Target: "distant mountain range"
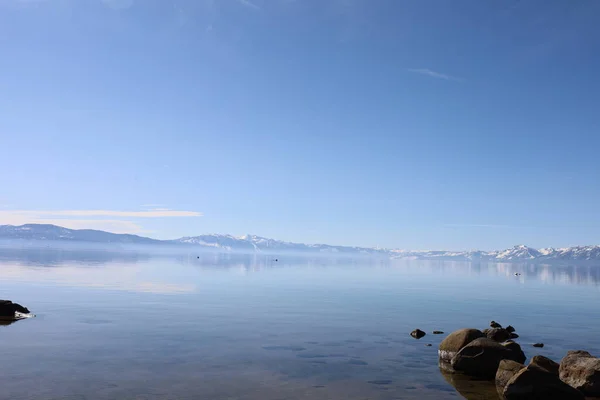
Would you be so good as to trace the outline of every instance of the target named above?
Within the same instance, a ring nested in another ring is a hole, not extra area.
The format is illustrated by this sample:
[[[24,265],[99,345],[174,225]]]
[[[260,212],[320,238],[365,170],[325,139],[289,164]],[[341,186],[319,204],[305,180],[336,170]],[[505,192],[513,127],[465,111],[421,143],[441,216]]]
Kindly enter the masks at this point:
[[[536,249],[521,245],[505,250],[488,252],[484,251],[416,251],[328,245],[322,244],[306,244],[286,242],[252,235],[238,237],[220,234],[210,234],[171,240],[158,240],[135,235],[117,234],[96,230],[74,230],[53,225],[37,224],[27,224],[22,226],[0,225],[0,240],[46,240],[59,241],[127,244],[184,246],[224,252],[279,253],[358,255],[375,255],[396,259],[437,260],[509,262],[522,261],[583,260],[600,260],[600,246],[580,246],[556,249],[552,248]]]

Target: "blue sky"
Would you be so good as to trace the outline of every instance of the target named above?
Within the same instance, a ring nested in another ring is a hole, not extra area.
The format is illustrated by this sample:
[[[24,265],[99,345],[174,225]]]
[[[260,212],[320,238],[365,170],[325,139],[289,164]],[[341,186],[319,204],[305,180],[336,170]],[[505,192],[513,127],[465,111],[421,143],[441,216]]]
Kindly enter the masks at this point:
[[[523,243],[537,247],[600,243],[600,76],[600,2],[594,0],[570,1],[209,0],[0,0],[0,223],[48,222],[76,228],[93,228],[165,238],[213,232],[241,235],[247,233],[293,241],[419,249],[496,249]]]

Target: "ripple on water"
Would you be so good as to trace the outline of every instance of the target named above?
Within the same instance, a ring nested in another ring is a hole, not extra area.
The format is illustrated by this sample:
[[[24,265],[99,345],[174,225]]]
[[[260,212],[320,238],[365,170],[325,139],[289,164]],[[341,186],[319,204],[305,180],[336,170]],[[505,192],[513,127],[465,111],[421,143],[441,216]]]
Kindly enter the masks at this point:
[[[369,363],[362,360],[354,359],[352,359],[348,361],[348,364],[361,366],[365,366]]]
[[[375,385],[388,385],[392,383],[394,381],[386,379],[385,379],[382,379],[378,380],[371,380],[366,382]]]
[[[283,346],[277,345],[275,346],[263,346],[262,348],[266,350],[276,350],[295,351],[303,351],[307,349],[305,347],[289,345],[290,346]]]

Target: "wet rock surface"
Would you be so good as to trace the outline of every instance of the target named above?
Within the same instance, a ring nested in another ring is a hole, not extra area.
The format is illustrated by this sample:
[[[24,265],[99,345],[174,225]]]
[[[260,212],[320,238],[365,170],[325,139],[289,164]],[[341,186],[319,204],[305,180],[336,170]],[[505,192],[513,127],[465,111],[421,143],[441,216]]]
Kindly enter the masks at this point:
[[[456,354],[465,346],[476,339],[484,337],[484,335],[480,330],[469,328],[465,328],[453,332],[445,338],[440,344],[438,353],[441,360],[449,363]]]
[[[451,363],[452,368],[465,374],[470,376],[479,377],[487,379],[494,379],[501,360],[507,359],[519,362],[524,362],[522,351],[520,351],[520,347],[517,349],[518,344],[514,343],[501,344],[487,338],[480,338],[473,341],[464,347],[452,358]]]

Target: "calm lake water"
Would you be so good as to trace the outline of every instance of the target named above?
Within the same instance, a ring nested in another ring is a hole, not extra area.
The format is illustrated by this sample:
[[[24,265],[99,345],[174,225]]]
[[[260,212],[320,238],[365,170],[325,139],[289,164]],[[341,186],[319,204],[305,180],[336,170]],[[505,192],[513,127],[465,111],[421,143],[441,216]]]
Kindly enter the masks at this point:
[[[600,298],[600,265],[556,266],[379,260],[375,259],[294,258],[285,256],[195,254],[152,256],[129,251],[34,249],[17,249],[0,246],[0,297],[27,305],[38,317],[0,327],[0,353],[2,357],[0,380],[1,399],[238,399],[251,400],[316,399],[495,399],[492,386],[443,376],[437,365],[437,346],[445,335],[431,335],[433,329],[448,332],[464,327],[486,328],[491,319],[515,326],[527,358],[540,353],[558,361],[569,349],[585,349],[600,356],[598,305]],[[408,334],[417,327],[429,333],[419,341]],[[536,350],[530,344],[541,341],[547,346]]]

